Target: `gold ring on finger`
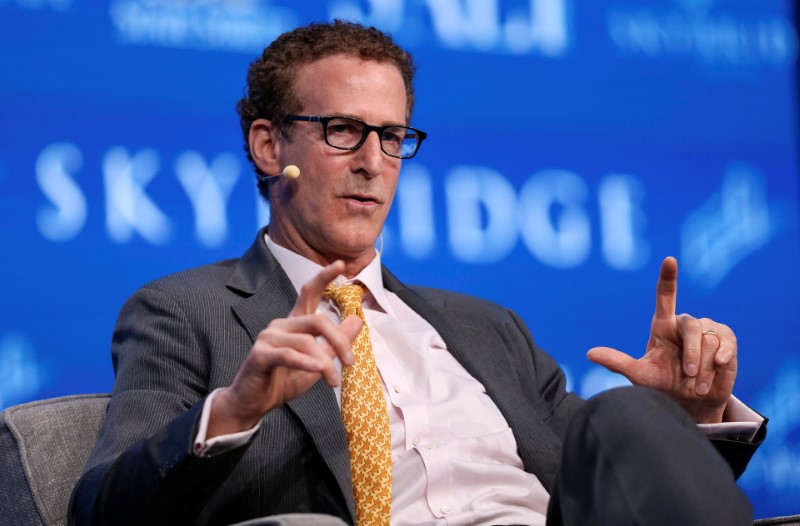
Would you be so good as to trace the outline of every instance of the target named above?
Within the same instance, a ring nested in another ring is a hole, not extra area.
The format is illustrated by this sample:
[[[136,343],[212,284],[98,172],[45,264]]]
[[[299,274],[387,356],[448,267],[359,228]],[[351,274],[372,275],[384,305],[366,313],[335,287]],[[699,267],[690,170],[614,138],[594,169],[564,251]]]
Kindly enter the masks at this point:
[[[708,335],[713,336],[717,339],[718,343],[717,347],[718,349],[721,345],[721,338],[717,332],[712,330],[706,330],[702,332],[702,335]]]

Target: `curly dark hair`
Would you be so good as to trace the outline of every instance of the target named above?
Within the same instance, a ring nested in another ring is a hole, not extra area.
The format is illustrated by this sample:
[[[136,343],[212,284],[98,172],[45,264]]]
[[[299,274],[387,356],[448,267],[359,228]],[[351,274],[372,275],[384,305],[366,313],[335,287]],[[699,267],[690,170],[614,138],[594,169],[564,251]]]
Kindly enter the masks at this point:
[[[332,55],[343,54],[395,65],[401,74],[406,88],[407,100],[406,120],[410,122],[414,101],[413,78],[416,69],[411,55],[394,43],[391,36],[375,28],[348,21],[335,20],[331,23],[314,23],[282,34],[264,50],[260,58],[251,63],[248,73],[246,94],[236,105],[244,140],[244,146],[248,159],[253,162],[248,141],[250,127],[256,119],[263,118],[279,124],[282,133],[290,134],[291,124],[284,121],[286,116],[301,111],[302,105],[293,88],[297,70],[301,66]],[[266,198],[266,183],[259,182],[260,193]],[[260,169],[253,164],[257,175],[263,175]]]

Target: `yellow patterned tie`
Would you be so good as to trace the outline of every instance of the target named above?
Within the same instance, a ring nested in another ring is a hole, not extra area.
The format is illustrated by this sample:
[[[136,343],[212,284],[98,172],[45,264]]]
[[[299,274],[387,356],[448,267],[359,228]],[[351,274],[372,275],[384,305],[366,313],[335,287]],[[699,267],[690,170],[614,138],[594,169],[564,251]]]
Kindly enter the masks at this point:
[[[338,304],[342,321],[353,314],[359,316],[365,324],[353,343],[354,365],[344,368],[342,376],[342,395],[341,412],[348,440],[356,509],[356,522],[357,526],[388,525],[391,513],[392,468],[391,463],[391,440],[388,413],[362,306],[363,285],[358,284],[338,286],[329,285],[323,293],[323,297],[332,299]]]

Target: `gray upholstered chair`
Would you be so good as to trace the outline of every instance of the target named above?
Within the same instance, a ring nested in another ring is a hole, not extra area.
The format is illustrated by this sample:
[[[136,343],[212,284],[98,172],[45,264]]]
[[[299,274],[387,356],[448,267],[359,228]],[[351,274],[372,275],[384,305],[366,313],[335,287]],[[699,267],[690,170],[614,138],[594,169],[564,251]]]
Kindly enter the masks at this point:
[[[68,505],[71,493],[80,476],[84,464],[93,446],[104,418],[110,394],[92,394],[69,396],[26,403],[10,407],[0,413],[0,526],[66,526]],[[335,517],[313,514],[287,514],[251,520],[234,526],[347,526],[344,522]]]
[[[768,518],[759,519],[754,522],[754,526],[800,526],[800,515],[793,515],[791,516],[784,516],[780,517]]]
[[[83,466],[93,446],[102,423],[110,396],[106,394],[78,395],[27,403],[11,407],[0,413],[0,465],[2,469],[0,480],[0,524],[12,524],[20,526],[45,526],[66,525],[67,508],[72,490],[80,475]]]
[[[29,526],[65,526],[69,499],[101,426],[110,396],[106,394],[69,396],[26,403],[8,408],[0,413],[0,525]],[[312,514],[290,514],[252,520],[235,526],[338,526],[346,524],[337,518]],[[789,517],[759,520],[754,523],[759,526],[800,526],[800,515]]]

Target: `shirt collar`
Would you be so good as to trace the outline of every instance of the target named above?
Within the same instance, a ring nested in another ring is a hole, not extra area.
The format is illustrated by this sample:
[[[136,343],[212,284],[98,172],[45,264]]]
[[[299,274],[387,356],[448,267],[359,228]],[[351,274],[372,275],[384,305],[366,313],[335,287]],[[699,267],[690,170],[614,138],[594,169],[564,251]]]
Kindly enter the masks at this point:
[[[270,239],[269,235],[265,233],[265,239],[267,247],[286,273],[299,295],[302,286],[313,278],[323,267],[299,254],[277,244]],[[367,288],[377,304],[384,312],[394,315],[389,302],[383,285],[380,253],[376,250],[374,258],[360,273],[350,280],[341,275],[334,279],[334,283],[338,285],[352,283],[357,281],[363,283]]]

